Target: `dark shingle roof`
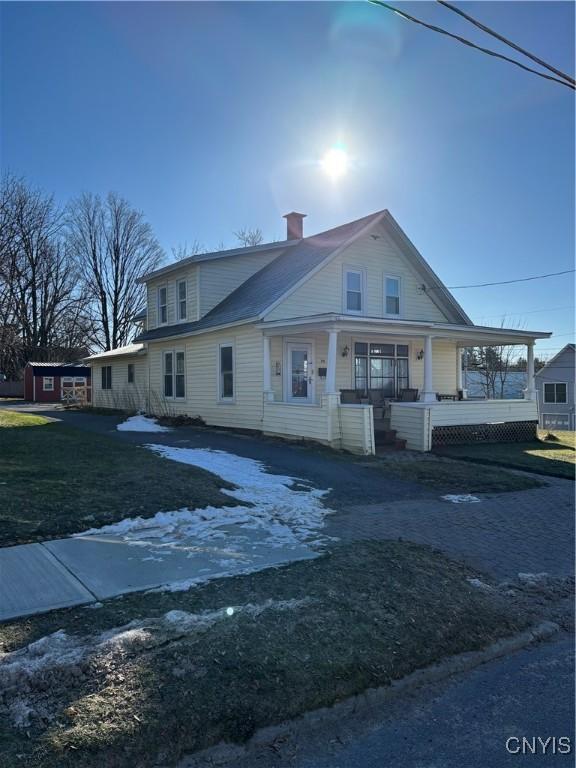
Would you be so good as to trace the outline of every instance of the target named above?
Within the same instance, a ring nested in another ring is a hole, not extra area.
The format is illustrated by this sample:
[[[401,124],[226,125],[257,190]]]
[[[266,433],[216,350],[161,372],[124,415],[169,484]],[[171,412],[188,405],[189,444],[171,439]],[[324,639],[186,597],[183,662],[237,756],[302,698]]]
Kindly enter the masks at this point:
[[[281,297],[288,290],[294,286],[313,269],[321,264],[332,253],[362,232],[364,228],[375,223],[379,219],[383,217],[384,212],[379,212],[319,234],[303,239],[297,244],[287,250],[247,280],[198,321],[151,329],[137,337],[136,341],[148,341],[182,335],[219,326],[248,320],[256,317]]]

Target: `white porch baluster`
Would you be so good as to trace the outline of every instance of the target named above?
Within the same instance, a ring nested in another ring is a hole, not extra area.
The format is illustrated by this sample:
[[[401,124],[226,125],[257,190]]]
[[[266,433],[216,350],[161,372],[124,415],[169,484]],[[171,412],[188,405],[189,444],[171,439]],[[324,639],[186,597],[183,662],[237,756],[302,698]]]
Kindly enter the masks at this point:
[[[336,383],[336,369],[337,347],[338,331],[334,330],[330,330],[328,333],[328,353],[327,366],[326,385],[325,394],[337,394]]]
[[[264,399],[270,401],[274,399],[271,382],[271,350],[270,337],[265,335],[263,337],[263,381]]]
[[[527,400],[535,400],[536,398],[535,382],[534,377],[534,343],[533,341],[527,344],[527,377],[526,388],[524,391],[524,398]]]
[[[423,391],[420,399],[424,402],[437,402],[436,394],[433,388],[433,369],[432,346],[432,336],[428,335],[425,337],[424,358],[424,372]]]

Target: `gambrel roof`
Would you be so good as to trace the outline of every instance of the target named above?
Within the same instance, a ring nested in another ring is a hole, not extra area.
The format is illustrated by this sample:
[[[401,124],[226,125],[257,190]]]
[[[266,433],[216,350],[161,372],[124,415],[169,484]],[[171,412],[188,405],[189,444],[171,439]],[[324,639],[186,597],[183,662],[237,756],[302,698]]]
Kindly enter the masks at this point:
[[[185,335],[211,329],[260,319],[276,305],[331,260],[360,237],[367,234],[378,225],[382,225],[422,280],[424,289],[431,289],[428,295],[454,324],[473,325],[473,323],[417,250],[388,211],[384,210],[357,220],[290,244],[279,256],[248,279],[199,320],[151,329],[138,336],[137,341],[150,341]]]

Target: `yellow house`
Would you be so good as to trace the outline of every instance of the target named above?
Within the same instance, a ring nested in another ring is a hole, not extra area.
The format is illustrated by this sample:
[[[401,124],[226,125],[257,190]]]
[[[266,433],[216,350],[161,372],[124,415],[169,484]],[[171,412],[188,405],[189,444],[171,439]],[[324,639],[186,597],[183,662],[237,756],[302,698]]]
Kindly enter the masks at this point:
[[[253,430],[272,435],[311,440],[358,453],[373,454],[379,441],[426,452],[438,444],[476,440],[516,440],[534,435],[538,419],[533,367],[535,339],[550,337],[550,333],[475,326],[386,209],[314,236],[303,237],[303,214],[287,213],[287,239],[281,242],[197,255],[164,267],[139,279],[148,290],[145,327],[132,345],[91,356],[94,406],[141,409],[149,413],[201,417],[207,424]],[[522,344],[527,346],[528,382],[523,400],[468,400],[462,384],[461,351],[468,346]]]

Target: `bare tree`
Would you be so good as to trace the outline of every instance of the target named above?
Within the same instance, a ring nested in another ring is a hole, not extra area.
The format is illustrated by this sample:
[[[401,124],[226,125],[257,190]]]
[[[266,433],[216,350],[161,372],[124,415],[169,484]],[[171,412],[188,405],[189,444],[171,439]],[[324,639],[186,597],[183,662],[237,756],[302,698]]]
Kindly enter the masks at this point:
[[[105,350],[125,345],[130,341],[133,330],[133,317],[141,308],[144,302],[144,290],[137,282],[137,278],[157,268],[165,256],[143,214],[131,207],[127,201],[114,193],[110,193],[105,200],[95,195],[85,194],[70,204],[67,216],[68,242],[74,253],[88,301],[88,305],[92,323],[92,343]]]
[[[243,247],[251,247],[256,246],[262,243],[263,239],[262,231],[258,228],[250,228],[244,227],[233,233]]]
[[[186,241],[177,245],[172,247],[171,250],[174,260],[175,261],[180,261],[187,258],[208,252],[207,248],[197,240],[194,240],[189,246]]]
[[[480,379],[480,385],[483,395],[490,399],[504,399],[506,391],[506,385],[510,374],[517,366],[518,351],[515,345],[493,345],[491,346],[475,347],[468,351],[467,357],[468,361],[468,368],[477,372]],[[499,327],[504,328],[506,324],[506,318],[503,317]],[[520,324],[516,324],[516,328],[520,328]]]
[[[64,241],[62,229],[63,223],[62,212],[56,205],[52,197],[28,186],[24,180],[7,175],[2,180],[0,196],[0,302],[1,364],[4,372],[14,377],[28,359],[48,359],[51,349],[72,348],[70,333],[77,334],[70,319],[75,317],[82,303],[73,261]]]

